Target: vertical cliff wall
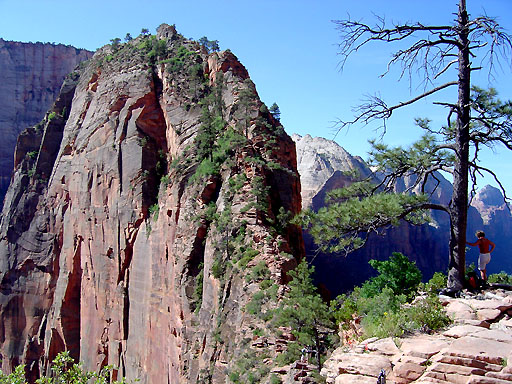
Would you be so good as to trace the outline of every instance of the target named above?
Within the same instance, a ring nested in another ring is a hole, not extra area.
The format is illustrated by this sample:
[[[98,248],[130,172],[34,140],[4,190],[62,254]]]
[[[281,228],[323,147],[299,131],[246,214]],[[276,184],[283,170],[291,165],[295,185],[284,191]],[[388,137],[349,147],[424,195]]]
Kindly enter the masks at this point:
[[[3,203],[5,193],[9,184],[13,168],[13,156],[17,136],[22,130],[39,122],[55,100],[65,76],[73,70],[77,64],[91,57],[93,53],[85,50],[75,48],[70,46],[38,43],[26,43],[6,41],[0,38],[0,132],[2,136],[0,143],[0,208]]]
[[[163,25],[156,36],[144,36],[120,46],[100,49],[85,68],[67,79],[58,100],[40,124],[25,131],[18,140],[15,175],[7,193],[0,230],[0,349],[3,371],[9,371],[16,363],[25,362],[31,379],[48,369],[48,362],[64,349],[85,363],[85,368],[96,370],[109,363],[119,367],[116,374],[147,383],[169,383],[224,382],[229,372],[247,376],[252,368],[268,373],[275,346],[252,346],[253,330],[269,328],[267,313],[282,293],[287,273],[304,254],[301,230],[282,219],[299,211],[301,204],[299,179],[296,168],[295,144],[259,99],[246,70],[230,51],[209,54],[196,43],[185,39],[171,27]],[[248,369],[239,361],[249,354],[257,362]],[[246,305],[257,300],[259,311],[247,311]]]

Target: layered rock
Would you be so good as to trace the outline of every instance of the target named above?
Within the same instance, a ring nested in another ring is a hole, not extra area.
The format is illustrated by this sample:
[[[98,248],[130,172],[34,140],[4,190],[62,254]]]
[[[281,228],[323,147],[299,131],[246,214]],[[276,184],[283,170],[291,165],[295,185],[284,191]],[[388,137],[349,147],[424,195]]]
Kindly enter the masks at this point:
[[[90,58],[93,53],[89,51],[59,44],[26,43],[7,41],[0,39],[0,130],[3,139],[0,143],[0,209],[3,203],[5,193],[9,184],[13,168],[13,155],[17,137],[22,130],[39,122],[55,100],[65,76],[74,70],[77,64]]]
[[[512,321],[511,317],[512,301],[512,292],[498,290],[476,295],[469,295],[465,298],[455,299],[447,297],[440,297],[448,314],[454,321],[452,326],[436,334],[417,334],[399,338],[378,339],[374,338],[365,340],[358,344],[337,349],[325,363],[322,374],[327,377],[327,382],[337,384],[368,383],[375,384],[382,370],[386,373],[386,383],[494,383],[498,384],[512,382]]]
[[[3,370],[8,372],[17,363],[25,362],[32,380],[48,368],[48,364],[62,349],[84,362],[86,369],[97,370],[108,363],[119,367],[115,374],[148,383],[225,382],[227,374],[239,369],[238,358],[264,353],[251,347],[252,329],[268,327],[264,316],[244,310],[258,290],[265,299],[259,308],[263,314],[275,299],[260,282],[279,295],[287,273],[304,254],[300,229],[277,220],[285,213],[296,214],[302,205],[294,144],[259,99],[244,67],[230,51],[209,54],[196,43],[185,39],[171,27],[161,26],[156,37],[143,36],[119,47],[103,47],[78,76],[69,78],[56,104],[41,124],[24,132],[18,140],[16,171],[7,195],[0,230],[0,350]],[[264,372],[270,362],[261,358],[257,363]],[[275,352],[265,348],[266,356]]]

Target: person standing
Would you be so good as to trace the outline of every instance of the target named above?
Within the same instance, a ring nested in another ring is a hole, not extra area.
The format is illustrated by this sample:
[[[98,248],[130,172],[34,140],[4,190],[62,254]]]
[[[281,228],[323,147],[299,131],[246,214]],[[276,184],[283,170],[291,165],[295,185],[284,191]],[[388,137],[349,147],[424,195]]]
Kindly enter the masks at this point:
[[[487,282],[486,265],[490,262],[491,258],[491,252],[495,249],[495,244],[491,241],[485,237],[485,233],[482,231],[476,231],[477,241],[473,243],[466,241],[466,244],[472,246],[478,246],[480,253],[478,260],[478,268],[479,268],[482,280],[486,283]]]

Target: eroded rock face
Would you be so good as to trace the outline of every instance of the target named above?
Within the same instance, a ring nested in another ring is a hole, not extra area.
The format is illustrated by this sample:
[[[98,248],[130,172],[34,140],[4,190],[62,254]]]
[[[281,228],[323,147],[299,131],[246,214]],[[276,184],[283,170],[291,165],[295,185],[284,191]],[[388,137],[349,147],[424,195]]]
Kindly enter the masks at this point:
[[[2,137],[0,144],[0,207],[2,206],[5,194],[10,181],[13,168],[13,156],[17,138],[22,130],[39,122],[55,100],[59,93],[64,77],[71,72],[79,63],[92,57],[92,52],[70,46],[38,43],[26,43],[6,41],[0,38],[0,130]]]
[[[185,39],[172,28],[164,25],[155,37],[141,37],[116,49],[108,47],[99,50],[77,78],[70,78],[65,88],[75,94],[69,103],[56,104],[41,125],[24,132],[18,141],[16,173],[7,195],[1,224],[0,261],[0,350],[3,370],[8,372],[16,363],[25,362],[31,379],[48,369],[48,362],[64,349],[85,363],[85,369],[97,370],[108,363],[119,367],[117,374],[146,383],[194,383],[202,381],[224,382],[243,354],[251,350],[252,329],[267,327],[262,315],[276,298],[259,286],[264,279],[279,297],[288,272],[304,254],[301,231],[293,225],[279,225],[283,212],[298,213],[301,205],[299,180],[296,168],[295,145],[261,103],[244,67],[230,51],[208,54],[196,43]],[[243,309],[259,290],[266,297],[258,313],[249,313]],[[42,144],[35,156],[29,144],[36,139]],[[270,364],[261,357],[260,364]]]

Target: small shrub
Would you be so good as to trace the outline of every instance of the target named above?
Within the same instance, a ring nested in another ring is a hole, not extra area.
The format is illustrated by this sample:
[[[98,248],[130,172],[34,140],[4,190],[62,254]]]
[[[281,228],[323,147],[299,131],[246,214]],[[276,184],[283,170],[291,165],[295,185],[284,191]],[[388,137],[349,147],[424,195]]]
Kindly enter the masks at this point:
[[[158,203],[155,203],[148,208],[148,212],[150,217],[153,217],[153,220],[156,221],[158,220],[159,212],[159,207]]]
[[[30,151],[32,152],[28,152],[27,155],[30,159],[35,159],[37,157],[38,153],[38,151]]]
[[[273,285],[273,281],[269,279],[264,279],[266,280],[261,281],[259,285],[259,286],[261,290],[265,290]]]
[[[225,265],[222,260],[221,257],[217,256],[214,260],[212,264],[211,271],[213,276],[218,279],[225,274]]]
[[[422,288],[426,293],[431,294],[437,294],[438,291],[446,287],[447,285],[447,276],[444,274],[440,272],[435,272],[433,276]]]
[[[409,261],[408,257],[398,252],[393,252],[391,257],[387,261],[370,260],[369,264],[379,272],[379,275],[369,280],[363,285],[363,289],[368,292],[368,296],[374,295],[381,291],[385,287],[389,287],[396,295],[404,294],[410,297],[415,293],[418,286],[421,281],[422,276],[420,271],[414,262]]]
[[[265,261],[262,260],[257,264],[253,267],[252,267],[250,272],[246,277],[246,281],[250,281],[266,279],[270,277],[270,272],[265,262]]]
[[[245,268],[250,261],[256,256],[259,254],[259,251],[257,251],[251,248],[249,248],[243,252],[241,257],[239,261],[238,260],[238,264],[241,268]]]
[[[170,177],[169,175],[166,175],[162,176],[160,180],[160,184],[164,186],[164,188],[168,186],[170,182]]]
[[[52,111],[48,116],[48,121],[51,121],[57,117],[57,113],[54,111]]]
[[[26,380],[25,379],[25,371],[24,369],[25,365],[20,365],[15,368],[14,372],[8,375],[4,375],[0,370],[0,384],[27,384]]]
[[[261,291],[257,291],[253,296],[250,302],[246,305],[245,309],[249,314],[256,315],[260,313],[261,313],[261,309],[265,299],[265,293]]]
[[[488,280],[489,283],[498,284],[503,284],[512,285],[512,276],[503,271],[501,271],[501,272],[497,274],[493,274],[489,275]]]

